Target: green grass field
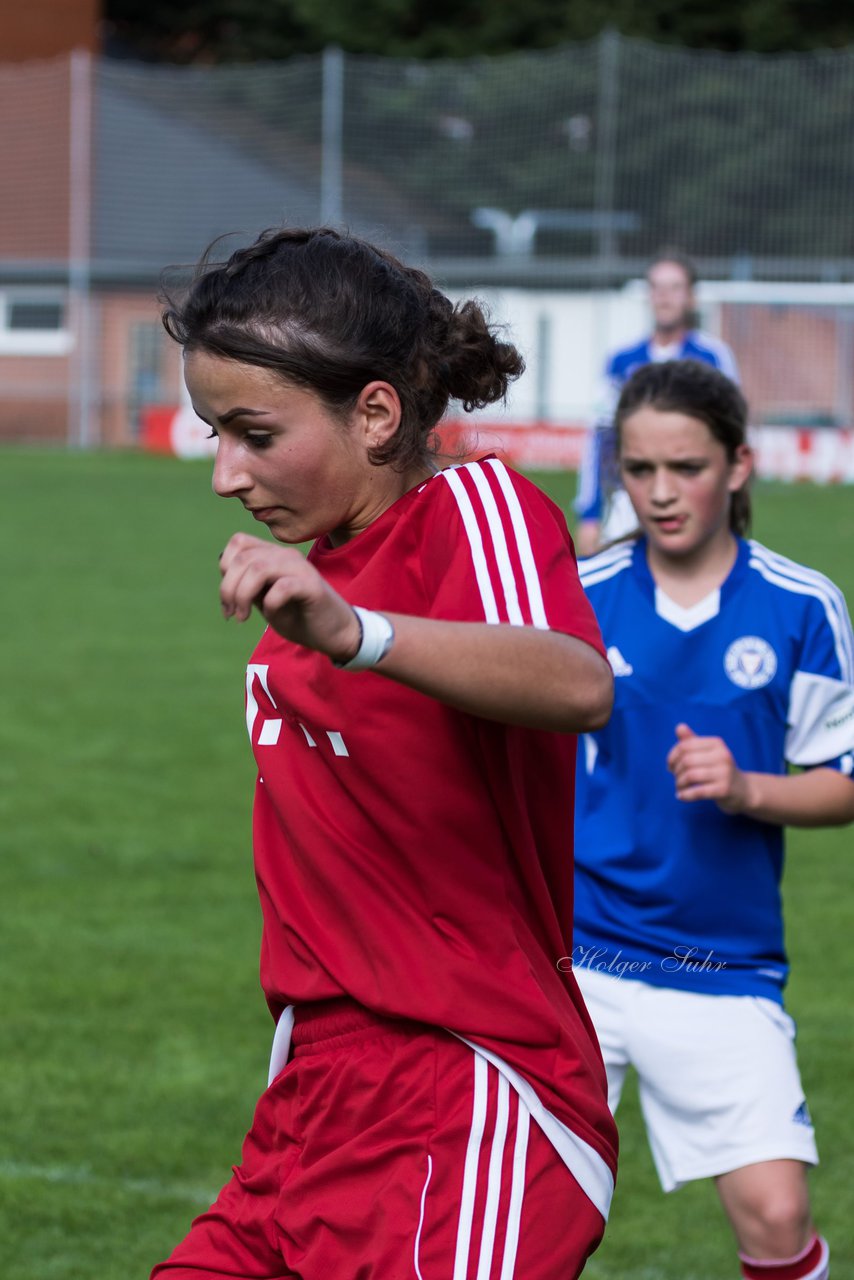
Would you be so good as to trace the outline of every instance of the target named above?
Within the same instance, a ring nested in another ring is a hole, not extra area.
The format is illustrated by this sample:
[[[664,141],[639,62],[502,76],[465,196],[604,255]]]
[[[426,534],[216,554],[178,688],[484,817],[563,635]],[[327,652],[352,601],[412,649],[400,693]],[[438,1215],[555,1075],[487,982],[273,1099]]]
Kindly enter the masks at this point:
[[[0,767],[3,1059],[0,1081],[0,1274],[4,1280],[124,1280],[146,1276],[224,1181],[264,1083],[270,1024],[256,978],[259,923],[250,857],[249,814],[253,773],[243,723],[242,667],[261,627],[224,624],[217,609],[217,555],[231,531],[255,526],[239,507],[211,496],[207,465],[131,455],[67,455],[14,450],[0,453],[0,577],[6,601],[0,639]],[[788,1005],[799,1022],[801,1064],[824,1158],[812,1181],[817,1218],[833,1246],[836,1276],[854,1264],[854,1120],[850,999],[854,986],[854,869],[849,832],[796,833],[790,841],[786,893],[793,974]],[[632,1094],[621,1110],[623,1161],[609,1236],[586,1273],[593,1280],[730,1280],[738,1271],[712,1187],[698,1184],[665,1199],[656,1185]],[[854,497],[850,490],[763,486],[757,492],[756,536],[831,575],[854,600]],[[539,480],[565,506],[572,491],[570,476],[544,474]]]

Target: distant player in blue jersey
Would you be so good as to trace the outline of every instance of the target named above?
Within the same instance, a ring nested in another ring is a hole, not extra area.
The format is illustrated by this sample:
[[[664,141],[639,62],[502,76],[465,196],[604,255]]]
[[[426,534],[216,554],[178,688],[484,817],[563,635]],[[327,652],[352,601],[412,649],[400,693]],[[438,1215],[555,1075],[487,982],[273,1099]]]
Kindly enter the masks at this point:
[[[580,556],[591,555],[606,541],[623,536],[635,528],[634,514],[618,475],[614,442],[613,415],[622,387],[635,370],[647,364],[680,359],[702,360],[738,382],[736,363],[730,348],[717,338],[696,329],[696,297],[697,271],[692,261],[680,251],[664,251],[653,260],[647,271],[648,296],[655,329],[649,338],[613,353],[607,361],[594,424],[588,434],[580,472],[575,508],[578,522],[574,537]]]
[[[838,826],[854,821],[854,643],[844,598],[830,580],[747,538],[751,453],[745,441],[746,405],[738,388],[718,371],[692,360],[643,367],[626,383],[616,413],[620,473],[637,515],[641,535],[581,563],[581,578],[600,622],[616,682],[615,712],[605,729],[586,735],[579,755],[573,967],[599,1035],[608,1074],[609,1102],[616,1108],[628,1066],[638,1071],[641,1103],[656,1167],[665,1191],[697,1178],[713,1177],[737,1239],[743,1276],[756,1280],[825,1280],[829,1251],[812,1224],[805,1168],[817,1162],[814,1134],[793,1051],[794,1025],[781,1004],[787,973],[780,898],[784,826]]]

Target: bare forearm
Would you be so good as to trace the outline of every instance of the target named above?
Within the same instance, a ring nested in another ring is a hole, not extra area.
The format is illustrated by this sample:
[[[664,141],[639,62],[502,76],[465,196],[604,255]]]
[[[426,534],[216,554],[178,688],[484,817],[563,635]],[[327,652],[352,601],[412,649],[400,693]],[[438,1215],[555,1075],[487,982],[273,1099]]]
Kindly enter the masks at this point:
[[[713,799],[724,812],[735,815],[740,814],[777,825],[810,827],[844,825],[854,820],[854,780],[830,768],[819,767],[797,774],[781,775],[746,771],[739,768],[728,746],[721,738],[697,735],[685,722],[676,726],[677,742],[668,754],[667,763],[675,778],[677,799],[689,803]]]
[[[797,774],[783,775],[744,772],[746,802],[741,812],[758,820],[783,825],[801,827],[839,826],[854,821],[854,780],[831,769],[819,768]]]
[[[382,646],[369,663],[377,672],[467,712],[506,723],[562,732],[582,732],[601,727],[609,716],[613,698],[613,683],[609,664],[593,648],[572,636],[531,627],[434,620],[382,612],[394,624],[395,634],[390,650],[382,657]],[[341,666],[357,658],[366,637],[360,616],[298,551],[239,533],[232,537],[220,558],[220,594],[224,617],[245,621],[256,606],[270,626],[286,639],[325,654]]]
[[[377,672],[472,714],[506,723],[564,732],[583,732],[602,727],[610,713],[613,697],[613,681],[608,663],[589,645],[565,634],[524,627],[433,620],[387,613],[395,628],[395,640],[389,653],[376,668]]]

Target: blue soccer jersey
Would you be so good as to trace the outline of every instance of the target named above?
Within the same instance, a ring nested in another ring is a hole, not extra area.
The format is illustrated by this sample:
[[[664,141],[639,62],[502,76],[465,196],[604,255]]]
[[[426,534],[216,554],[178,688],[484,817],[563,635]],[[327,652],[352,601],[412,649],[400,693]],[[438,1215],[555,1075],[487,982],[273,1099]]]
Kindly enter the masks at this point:
[[[666,359],[671,360],[693,359],[712,366],[738,383],[738,371],[734,357],[728,345],[711,335],[695,330],[687,333],[679,345],[671,349],[656,347],[650,339],[617,351],[608,359],[596,414],[596,421],[588,436],[580,470],[575,508],[578,518],[584,520],[602,520],[607,493],[617,486],[616,448],[612,426],[614,413],[623,385],[639,367]]]
[[[616,682],[615,710],[606,728],[585,736],[578,760],[574,965],[660,985],[711,994],[764,995],[780,1001],[787,974],[780,891],[783,857],[783,828],[749,818],[724,814],[713,801],[679,802],[666,761],[680,721],[700,735],[722,737],[741,769],[783,775],[788,766],[829,766],[850,775],[854,769],[854,643],[844,598],[829,579],[751,541],[740,541],[736,563],[721,588],[689,610],[676,605],[657,588],[647,565],[645,539],[610,549],[580,564],[581,580],[598,616]]]

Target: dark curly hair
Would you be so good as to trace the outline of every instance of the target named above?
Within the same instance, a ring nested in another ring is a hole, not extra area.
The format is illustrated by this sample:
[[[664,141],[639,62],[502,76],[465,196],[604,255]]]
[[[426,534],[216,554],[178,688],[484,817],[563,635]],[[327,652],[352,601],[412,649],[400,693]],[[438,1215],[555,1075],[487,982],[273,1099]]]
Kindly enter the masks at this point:
[[[523,371],[524,361],[514,346],[502,340],[478,303],[470,301],[455,305],[421,271],[405,265],[389,253],[355,237],[324,227],[312,229],[274,229],[263,232],[254,243],[233,253],[225,262],[211,261],[217,241],[204,253],[185,296],[176,301],[166,295],[163,322],[168,333],[186,350],[199,350],[272,370],[288,381],[314,390],[331,410],[346,416],[366,384],[375,379],[386,381],[396,389],[402,406],[401,424],[393,437],[370,455],[375,464],[391,464],[402,470],[435,452],[434,428],[454,398],[467,412],[505,398],[509,383]]]
[[[648,364],[636,370],[623,387],[615,413],[618,452],[620,448],[623,422],[641,407],[648,406],[664,412],[677,412],[702,421],[725,449],[730,462],[734,461],[737,449],[747,442],[748,409],[747,402],[736,384],[717,369],[703,362],[692,360],[679,360]],[[730,529],[740,537],[750,531],[751,507],[748,485],[744,485],[732,495],[729,517]]]

